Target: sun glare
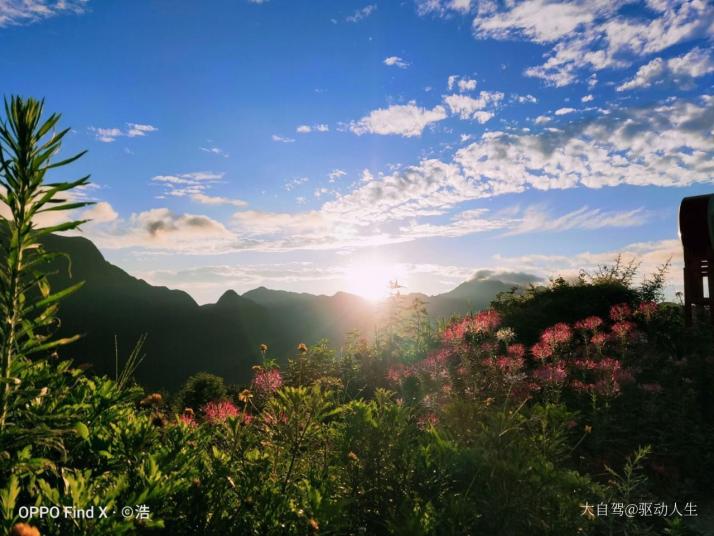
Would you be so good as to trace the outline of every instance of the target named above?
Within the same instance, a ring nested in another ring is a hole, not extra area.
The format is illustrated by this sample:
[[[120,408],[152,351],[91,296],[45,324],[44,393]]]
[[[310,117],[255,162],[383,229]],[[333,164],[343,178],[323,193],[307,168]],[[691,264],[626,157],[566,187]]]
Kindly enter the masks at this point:
[[[401,280],[400,275],[402,275],[399,267],[395,264],[379,262],[366,262],[351,265],[347,268],[345,276],[346,282],[346,291],[355,294],[372,301],[378,301],[387,298],[389,294],[390,281]]]

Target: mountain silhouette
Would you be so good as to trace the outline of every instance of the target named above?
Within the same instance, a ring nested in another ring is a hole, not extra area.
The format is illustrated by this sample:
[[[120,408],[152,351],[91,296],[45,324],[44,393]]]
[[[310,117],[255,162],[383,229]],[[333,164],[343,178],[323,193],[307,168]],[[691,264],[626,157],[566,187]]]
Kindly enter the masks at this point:
[[[51,282],[55,290],[85,280],[85,285],[77,292],[63,300],[60,309],[60,336],[83,334],[80,340],[60,350],[61,357],[74,359],[75,364],[86,364],[94,372],[115,375],[117,354],[120,368],[141,334],[148,334],[143,353],[146,357],[136,372],[136,379],[147,388],[175,390],[194,372],[207,371],[222,376],[230,383],[246,382],[250,378],[251,367],[260,357],[258,348],[263,342],[270,347],[269,355],[282,360],[293,354],[298,343],[313,344],[325,338],[338,348],[349,331],[357,330],[369,338],[375,332],[379,316],[379,305],[352,294],[339,292],[332,296],[306,294],[260,287],[240,295],[228,289],[215,304],[198,305],[187,292],[152,285],[107,262],[92,242],[82,237],[47,236],[43,243],[48,250],[66,253],[72,262],[58,261]],[[486,308],[498,293],[537,279],[526,274],[499,274],[492,272],[477,272],[475,277],[447,293],[434,296],[420,294],[402,295],[406,303],[416,296],[423,300],[432,320]]]

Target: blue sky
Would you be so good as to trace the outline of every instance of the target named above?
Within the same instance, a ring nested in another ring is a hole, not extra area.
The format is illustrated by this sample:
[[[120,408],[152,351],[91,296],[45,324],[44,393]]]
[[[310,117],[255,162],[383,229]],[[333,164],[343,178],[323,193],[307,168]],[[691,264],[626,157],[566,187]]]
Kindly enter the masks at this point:
[[[95,186],[78,195],[98,201],[84,230],[110,261],[151,282],[188,290],[199,302],[213,301],[228,287],[241,292],[259,286],[330,294],[342,289],[373,296],[391,277],[400,277],[411,290],[433,293],[448,290],[481,269],[567,275],[612,260],[619,251],[639,259],[645,272],[673,257],[672,290],[677,288],[681,264],[676,219],[680,198],[712,191],[714,107],[714,5],[704,1],[524,1],[448,0],[360,2],[327,0],[123,1],[0,0],[0,38],[3,93],[45,97],[48,110],[62,112],[64,124],[73,128],[64,150],[90,149],[73,172],[91,172]]]

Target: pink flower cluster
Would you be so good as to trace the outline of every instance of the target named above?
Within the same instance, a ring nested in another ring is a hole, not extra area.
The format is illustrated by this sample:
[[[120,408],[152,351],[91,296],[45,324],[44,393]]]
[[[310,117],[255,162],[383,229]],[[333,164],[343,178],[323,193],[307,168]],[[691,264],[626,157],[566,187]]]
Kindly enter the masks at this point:
[[[445,328],[442,336],[445,342],[457,343],[462,341],[465,335],[470,332],[487,333],[491,333],[501,325],[502,319],[501,315],[495,310],[488,310],[479,312],[475,315],[467,316],[460,320],[451,324]]]
[[[222,422],[229,418],[242,416],[244,422],[248,423],[252,420],[251,416],[245,413],[241,414],[240,410],[235,405],[229,401],[212,401],[204,405],[201,410],[206,421],[213,423],[217,423]]]
[[[260,395],[266,396],[278,390],[283,384],[283,379],[279,370],[273,369],[266,370],[261,368],[261,369],[257,371],[253,381],[253,390]]]
[[[567,379],[568,375],[565,365],[562,361],[557,363],[549,363],[545,364],[533,371],[532,376],[539,381],[548,384],[562,384]]]
[[[658,309],[657,302],[643,302],[639,304],[637,310],[637,314],[643,317],[646,321],[650,321],[656,313]]]
[[[610,311],[610,317],[612,321],[618,322],[626,320],[632,316],[632,311],[629,305],[625,303],[622,303],[611,306]]]
[[[580,329],[594,331],[604,323],[601,317],[595,316],[590,316],[575,323],[574,326],[576,329]]]

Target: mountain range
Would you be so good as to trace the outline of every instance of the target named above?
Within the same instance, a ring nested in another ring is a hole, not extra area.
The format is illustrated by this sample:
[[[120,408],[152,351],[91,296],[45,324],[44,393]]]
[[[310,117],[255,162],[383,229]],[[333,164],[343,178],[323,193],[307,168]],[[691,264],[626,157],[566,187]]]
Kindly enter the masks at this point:
[[[152,285],[129,274],[108,262],[92,242],[82,237],[49,236],[43,241],[47,250],[67,253],[71,260],[69,270],[66,262],[55,267],[57,273],[50,278],[54,289],[59,289],[78,281],[86,282],[79,291],[63,300],[60,309],[60,336],[82,333],[82,339],[60,350],[61,357],[72,358],[76,364],[85,364],[98,373],[115,374],[117,354],[120,366],[143,333],[148,335],[144,348],[145,358],[136,372],[136,379],[147,388],[175,390],[194,372],[207,371],[222,376],[230,383],[244,382],[249,378],[252,366],[259,358],[259,345],[265,342],[270,348],[269,355],[280,360],[292,355],[300,341],[310,345],[326,337],[334,347],[340,347],[349,331],[357,330],[367,337],[374,333],[380,306],[353,294],[339,292],[332,296],[297,293],[260,287],[240,295],[228,289],[215,304],[198,305],[187,292]],[[424,301],[430,318],[434,320],[486,308],[499,292],[506,291],[538,279],[527,274],[480,271],[471,279],[449,292],[433,296],[411,294],[402,296],[406,301],[418,296]]]

